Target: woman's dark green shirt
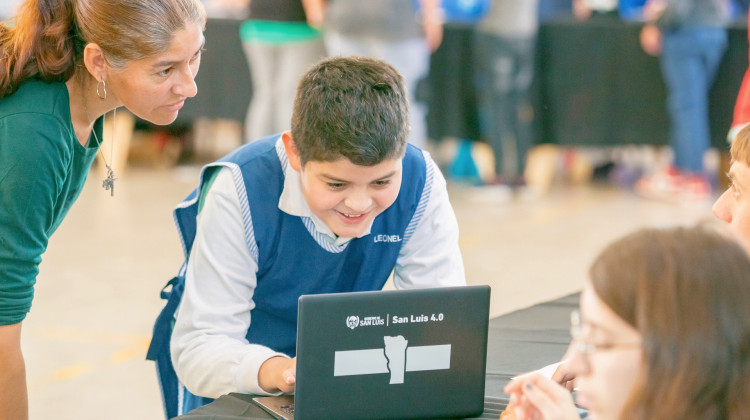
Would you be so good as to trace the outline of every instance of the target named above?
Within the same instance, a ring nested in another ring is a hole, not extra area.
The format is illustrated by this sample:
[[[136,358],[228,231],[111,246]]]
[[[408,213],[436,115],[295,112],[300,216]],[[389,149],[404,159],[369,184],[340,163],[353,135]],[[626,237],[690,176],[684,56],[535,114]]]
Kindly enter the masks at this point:
[[[64,83],[47,83],[31,80],[21,85],[16,93],[0,100],[0,326],[22,322],[31,307],[38,267],[51,235],[57,228],[80,193],[98,149],[97,141],[91,136],[86,147],[77,140],[71,120],[68,90]],[[102,139],[102,118],[94,124],[98,138]]]

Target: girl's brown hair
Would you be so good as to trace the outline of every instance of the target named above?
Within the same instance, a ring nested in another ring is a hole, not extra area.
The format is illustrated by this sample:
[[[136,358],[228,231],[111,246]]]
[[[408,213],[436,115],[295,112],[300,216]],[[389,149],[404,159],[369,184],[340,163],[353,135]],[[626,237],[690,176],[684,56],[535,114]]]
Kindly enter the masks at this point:
[[[95,43],[102,48],[108,64],[116,69],[123,69],[128,61],[149,57],[167,50],[175,33],[184,28],[187,22],[194,22],[204,28],[206,16],[200,0],[26,0],[20,7],[15,18],[0,26],[0,98],[10,95],[27,79],[36,78],[46,81],[67,81],[82,61],[83,48],[88,43]]]
[[[596,260],[589,271],[592,284],[598,296],[620,317],[635,328],[643,337],[643,364],[640,377],[621,416],[622,420],[672,419],[731,420],[750,419],[750,300],[750,262],[744,249],[732,240],[705,226],[691,228],[649,229],[631,234],[609,246]]]

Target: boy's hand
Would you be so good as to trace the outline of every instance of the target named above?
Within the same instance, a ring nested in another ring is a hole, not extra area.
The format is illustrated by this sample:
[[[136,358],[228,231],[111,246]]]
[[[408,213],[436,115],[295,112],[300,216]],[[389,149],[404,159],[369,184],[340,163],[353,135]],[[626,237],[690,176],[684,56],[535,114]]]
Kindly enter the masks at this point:
[[[284,393],[289,393],[294,392],[296,381],[296,358],[289,358],[277,356],[266,360],[261,366],[258,375],[258,383],[261,388],[269,393],[275,393],[280,391]]]

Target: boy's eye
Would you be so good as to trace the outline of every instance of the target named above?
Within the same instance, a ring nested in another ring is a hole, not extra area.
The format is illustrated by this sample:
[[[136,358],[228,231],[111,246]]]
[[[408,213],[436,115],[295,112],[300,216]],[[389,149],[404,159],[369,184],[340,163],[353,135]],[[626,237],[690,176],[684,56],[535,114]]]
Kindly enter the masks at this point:
[[[732,191],[733,196],[737,197],[739,196],[739,192],[732,178],[730,177],[728,177],[728,183],[729,181],[728,190]]]
[[[327,183],[328,187],[332,189],[340,189],[344,187],[344,184],[342,183]]]

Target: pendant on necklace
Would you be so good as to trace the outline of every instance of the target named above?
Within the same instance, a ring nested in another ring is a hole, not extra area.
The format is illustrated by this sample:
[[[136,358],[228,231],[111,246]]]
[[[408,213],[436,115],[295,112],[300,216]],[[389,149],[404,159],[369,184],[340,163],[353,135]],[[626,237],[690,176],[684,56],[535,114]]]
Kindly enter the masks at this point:
[[[113,170],[112,169],[108,167],[108,174],[107,178],[103,181],[102,186],[105,190],[109,190],[111,193],[112,198],[114,195],[114,181],[118,180],[114,176]]]

